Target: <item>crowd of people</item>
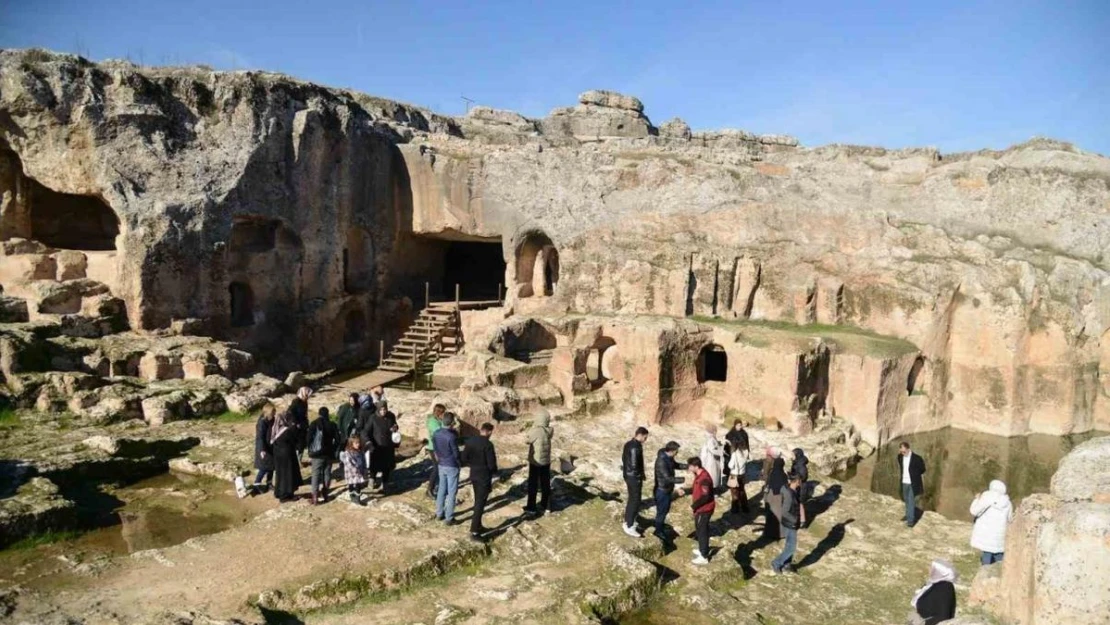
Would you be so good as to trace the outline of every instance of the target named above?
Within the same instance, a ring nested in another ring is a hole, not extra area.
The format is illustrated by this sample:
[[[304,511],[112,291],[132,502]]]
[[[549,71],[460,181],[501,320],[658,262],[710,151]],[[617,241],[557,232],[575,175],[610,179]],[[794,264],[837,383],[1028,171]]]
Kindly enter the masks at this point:
[[[255,466],[258,472],[250,491],[255,495],[271,489],[280,502],[292,501],[304,481],[301,470],[305,454],[309,458],[311,504],[316,505],[329,499],[333,464],[339,461],[349,500],[364,506],[363,489],[386,493],[401,439],[395,413],[390,412],[383,388],[376,387],[366,394],[353,393],[336,411],[337,422],[333,422],[328,407],[320,407],[313,422],[307,419],[311,389],[302,387],[287,409],[279,413],[271,403],[264,405],[256,425]],[[653,467],[654,536],[671,548],[676,535],[666,522],[674,500],[685,495],[679,471],[686,471],[690,480],[690,504],[696,541],[692,564],[700,567],[710,563],[710,520],[716,510],[716,496],[727,491],[730,497],[729,516],[749,515],[752,511],[745,489],[752,457],[749,437],[741,420],[736,420],[720,442],[713,427],[708,428],[699,454],[679,463],[680,443],[671,440],[656,451]],[[484,422],[473,437],[460,437],[458,417],[437,403],[425,420],[427,436],[424,449],[429,466],[426,494],[435,500],[436,519],[447,525],[455,524],[455,511],[462,468],[468,468],[473,497],[470,536],[483,541],[490,532],[482,522],[494,481],[499,477],[496,451],[491,439],[495,426]],[[808,526],[807,503],[810,498],[809,461],[802,448],[791,450],[789,472],[782,449],[767,446],[762,463],[763,541],[784,541],[781,551],[770,563],[774,575],[793,574],[798,532]],[[970,504],[970,513],[975,520],[970,544],[980,551],[983,566],[1002,561],[1006,531],[1014,511],[1003,482],[996,480]],[[528,446],[525,517],[540,516],[551,508],[552,430],[549,413],[541,408],[526,435]],[[913,596],[911,622],[932,625],[955,617],[955,570],[950,562],[933,561],[927,583]],[[624,445],[620,459],[627,493],[622,530],[631,537],[643,538],[638,523],[646,479],[644,446],[650,434],[648,429],[640,426]],[[925,461],[903,442],[896,459],[905,511],[902,521],[911,529],[918,521],[917,499],[924,493]]]

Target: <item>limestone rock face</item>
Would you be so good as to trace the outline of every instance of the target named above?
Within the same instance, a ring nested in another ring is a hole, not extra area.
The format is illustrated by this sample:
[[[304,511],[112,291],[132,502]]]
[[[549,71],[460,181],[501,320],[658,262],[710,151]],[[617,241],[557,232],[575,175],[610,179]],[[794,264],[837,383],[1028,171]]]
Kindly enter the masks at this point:
[[[1023,500],[1008,531],[1004,563],[988,568],[1001,570],[982,571],[973,582],[972,597],[1007,621],[1022,625],[1042,625],[1105,622],[1110,610],[1110,501],[1110,436],[1084,442],[1065,457],[1053,478],[1051,495],[1033,495]]]
[[[637,98],[597,90],[538,121],[481,106],[458,120],[390,101],[260,72],[213,72],[196,68],[144,68],[35,51],[0,52],[0,198],[0,277],[5,295],[25,300],[31,322],[93,313],[106,298],[117,298],[133,331],[179,329],[237,343],[258,369],[274,375],[364,363],[381,340],[392,346],[422,305],[425,287],[450,298],[453,284],[463,283],[463,297],[501,287],[507,309],[516,313],[693,316],[746,322],[843,325],[917,347],[912,359],[882,349],[831,365],[846,387],[863,383],[886,389],[862,401],[831,383],[826,409],[849,421],[873,445],[908,432],[950,425],[1005,435],[1078,432],[1110,426],[1110,158],[1041,138],[1002,150],[947,155],[930,148],[894,149],[838,145],[804,148],[793,137],[728,130],[693,133],[678,121],[654,128]],[[160,361],[156,353],[142,371],[195,379],[218,372],[207,358]],[[135,375],[146,352],[96,364]],[[103,332],[100,322],[71,322],[70,335],[88,338]],[[577,376],[557,383],[564,391],[583,386]],[[680,336],[672,341],[678,350],[701,346]],[[80,224],[80,242],[58,224]],[[767,416],[789,424],[792,413]],[[459,267],[482,267],[468,276]]]

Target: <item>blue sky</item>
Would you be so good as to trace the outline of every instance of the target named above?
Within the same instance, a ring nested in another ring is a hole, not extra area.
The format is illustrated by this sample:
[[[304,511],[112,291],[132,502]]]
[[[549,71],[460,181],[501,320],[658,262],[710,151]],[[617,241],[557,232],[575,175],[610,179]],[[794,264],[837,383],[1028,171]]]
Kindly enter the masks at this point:
[[[125,57],[148,64],[204,63],[221,69],[266,69],[422,105],[451,115],[464,112],[463,95],[483,104],[543,117],[554,107],[575,104],[577,93],[592,88],[612,89],[639,96],[656,125],[678,115],[696,129],[731,128],[796,135],[808,146],[837,142],[893,147],[934,145],[947,152],[1004,147],[1039,134],[1072,141],[1085,149],[1110,155],[1110,1],[932,0],[925,2],[878,1],[636,2],[441,2],[185,0],[106,1],[0,0],[0,47],[40,47],[79,52],[95,60]]]

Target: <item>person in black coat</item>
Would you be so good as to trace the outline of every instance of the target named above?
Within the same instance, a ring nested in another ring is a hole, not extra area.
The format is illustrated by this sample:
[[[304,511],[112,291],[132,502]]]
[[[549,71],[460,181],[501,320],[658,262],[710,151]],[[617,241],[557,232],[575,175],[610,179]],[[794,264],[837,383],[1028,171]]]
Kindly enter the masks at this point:
[[[956,606],[956,598],[954,584],[956,577],[955,571],[950,563],[940,560],[934,560],[931,565],[928,582],[915,595],[912,601],[915,611],[911,616],[911,622],[923,625],[935,625],[955,618]]]
[[[649,431],[643,427],[638,427],[632,439],[625,443],[622,452],[622,471],[628,493],[626,502],[623,532],[637,538],[641,537],[636,527],[642,495],[642,487],[646,477],[645,472],[642,446],[649,436]]]
[[[482,524],[482,519],[492,486],[492,479],[498,470],[495,448],[490,440],[494,427],[491,423],[485,423],[480,426],[479,436],[468,439],[462,452],[461,457],[462,463],[470,469],[469,473],[474,496],[474,502],[470,530],[471,539],[482,540],[484,534],[488,531]]]
[[[340,446],[340,439],[338,427],[329,419],[329,410],[325,407],[320,407],[318,418],[311,423],[308,430],[308,454],[311,460],[311,492],[313,505],[327,501],[331,478],[331,467]]]
[[[297,392],[297,394],[290,404],[288,411],[292,420],[292,424],[296,430],[296,439],[298,462],[308,444],[307,433],[309,424],[308,411],[308,399],[312,394],[312,390],[307,387],[301,387]]]
[[[298,457],[298,445],[301,437],[292,421],[292,417],[287,410],[277,417],[271,431],[270,443],[273,450],[275,479],[274,496],[281,502],[292,501],[295,497],[295,491],[303,484]]]
[[[273,480],[274,466],[273,450],[270,441],[272,428],[274,424],[275,406],[271,403],[267,402],[262,408],[260,416],[256,423],[256,429],[254,453],[254,467],[258,472],[251,489],[251,497],[270,489]]]
[[[783,490],[788,487],[788,477],[785,471],[785,462],[779,449],[772,448],[768,450],[771,461],[771,467],[766,482],[764,494],[765,508],[765,521],[763,535],[766,539],[778,541],[781,537]]]
[[[656,514],[654,522],[655,534],[665,545],[671,543],[666,531],[666,519],[671,507],[672,500],[675,495],[681,496],[682,492],[678,486],[679,482],[676,477],[676,470],[685,470],[687,465],[676,462],[675,457],[680,447],[676,441],[669,441],[664,448],[659,449],[654,466],[654,490],[653,494],[656,508]]]
[[[902,442],[897,460],[900,476],[901,492],[905,505],[905,515],[903,519],[908,527],[913,527],[916,522],[916,497],[922,495],[924,491],[922,475],[926,472],[926,467],[922,457],[912,452],[908,442]]]
[[[387,402],[383,400],[376,407],[376,411],[373,417],[368,421],[365,440],[370,452],[370,459],[369,472],[374,484],[374,488],[385,491],[389,477],[396,465],[395,452],[397,445],[393,440],[393,433],[398,431],[396,416],[388,410]],[[379,482],[377,476],[380,472],[381,477]]]
[[[801,480],[801,485],[798,492],[799,501],[803,508],[809,499],[809,480],[808,467],[809,459],[801,448],[796,448],[792,451],[794,458],[790,472],[797,474]],[[804,523],[801,527],[805,527]]]

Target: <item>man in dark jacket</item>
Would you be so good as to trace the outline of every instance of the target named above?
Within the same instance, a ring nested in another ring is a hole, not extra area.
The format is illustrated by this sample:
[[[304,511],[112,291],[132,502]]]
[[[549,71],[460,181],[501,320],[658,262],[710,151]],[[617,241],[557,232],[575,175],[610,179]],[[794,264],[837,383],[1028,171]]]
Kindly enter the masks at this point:
[[[335,424],[330,421],[328,409],[321,406],[318,418],[312,422],[307,431],[308,447],[308,453],[311,463],[311,473],[312,505],[326,502],[330,485],[332,463],[340,446],[339,431]]]
[[[682,490],[676,487],[678,483],[675,474],[676,469],[686,469],[685,465],[678,463],[674,459],[680,447],[676,441],[671,441],[658,451],[654,466],[654,478],[655,482],[653,494],[656,508],[656,514],[654,522],[655,536],[665,543],[669,543],[665,522],[674,496],[681,496]]]
[[[926,471],[926,467],[922,457],[912,452],[908,442],[901,442],[900,447],[900,452],[897,458],[897,462],[899,469],[902,496],[905,503],[906,514],[903,519],[908,527],[913,527],[916,522],[916,498],[924,493],[922,476]]]
[[[783,550],[772,562],[773,573],[777,575],[785,572],[794,572],[792,560],[796,550],[798,529],[806,523],[805,508],[801,506],[799,490],[803,483],[799,475],[792,472],[788,477],[787,487],[781,489],[782,501],[781,534],[785,538]]]
[[[692,563],[696,565],[705,565],[709,563],[709,523],[715,508],[714,487],[711,474],[703,468],[700,458],[695,456],[690,458],[687,465],[693,478],[693,483],[691,497],[698,547],[694,550],[695,556]]]
[[[456,426],[456,416],[452,413],[446,413],[443,418],[442,427],[435,432],[432,442],[437,462],[439,474],[436,503],[436,520],[442,520],[448,525],[454,524],[454,510],[457,497],[457,493],[461,463]]]
[[[347,440],[354,434],[358,432],[358,417],[359,409],[357,393],[351,393],[347,401],[337,408],[336,417],[340,436],[344,447]]]
[[[383,494],[387,487],[388,479],[396,464],[395,451],[397,444],[393,442],[393,435],[398,429],[396,416],[388,410],[387,402],[383,401],[376,405],[374,415],[369,419],[364,436],[364,441],[369,449],[370,454],[369,473],[375,489],[381,490]],[[376,476],[381,473],[380,481]]]
[[[647,440],[649,433],[645,427],[638,427],[632,439],[625,443],[622,453],[622,470],[628,493],[626,503],[623,531],[631,537],[641,538],[636,526],[642,495],[642,488],[645,476],[642,444]]]
[[[473,512],[470,529],[470,535],[473,540],[481,541],[488,530],[482,525],[482,519],[487,501],[492,487],[492,478],[498,472],[496,453],[490,438],[494,429],[493,425],[489,423],[483,423],[480,427],[480,436],[468,438],[462,453],[462,463],[469,468],[469,473],[474,496]]]

